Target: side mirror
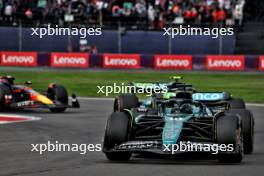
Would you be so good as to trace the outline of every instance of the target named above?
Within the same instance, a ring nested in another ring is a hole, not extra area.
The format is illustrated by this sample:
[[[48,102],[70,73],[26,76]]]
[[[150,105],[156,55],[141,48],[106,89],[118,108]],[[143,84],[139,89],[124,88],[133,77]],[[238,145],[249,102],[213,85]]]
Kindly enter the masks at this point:
[[[31,85],[33,83],[31,81],[27,81],[26,80],[25,85]]]

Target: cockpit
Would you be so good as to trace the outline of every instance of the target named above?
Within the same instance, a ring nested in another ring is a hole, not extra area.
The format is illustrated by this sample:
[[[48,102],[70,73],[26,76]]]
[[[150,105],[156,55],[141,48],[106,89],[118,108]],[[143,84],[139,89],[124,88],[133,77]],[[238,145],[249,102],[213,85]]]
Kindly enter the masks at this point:
[[[198,117],[199,116],[212,116],[213,114],[211,110],[207,107],[202,104],[202,103],[191,100],[181,99],[171,99],[165,101],[157,102],[158,111],[166,115],[176,116],[179,115],[193,115]]]

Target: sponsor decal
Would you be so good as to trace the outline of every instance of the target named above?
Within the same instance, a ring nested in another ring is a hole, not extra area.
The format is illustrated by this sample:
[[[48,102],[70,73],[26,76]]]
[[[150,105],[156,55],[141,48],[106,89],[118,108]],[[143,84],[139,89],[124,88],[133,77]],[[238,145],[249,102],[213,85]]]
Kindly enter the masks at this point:
[[[217,56],[207,56],[206,61],[206,66],[207,70],[231,70],[235,71],[244,70],[245,66],[245,57],[243,56],[228,55],[222,56],[224,55],[221,55]]]
[[[130,141],[132,142],[127,142],[122,144],[117,147],[117,149],[121,150],[128,149],[145,149],[158,148],[159,143],[156,141]]]
[[[39,120],[42,118],[37,117],[23,116],[19,115],[7,114],[0,114],[0,124],[4,124],[13,123],[21,122],[32,121]]]
[[[141,63],[140,65],[141,60],[140,55],[136,54],[104,54],[103,57],[103,67],[106,68],[132,68],[136,69],[140,68]]]
[[[30,100],[26,101],[19,102],[15,105],[18,107],[30,106],[34,105],[34,101]]]
[[[21,66],[32,67],[36,67],[37,65],[37,52],[7,52],[3,51],[5,52],[1,52],[1,66]]]
[[[155,55],[154,58],[154,68],[159,69],[172,69],[187,70],[191,70],[192,68],[192,56],[190,55]]]
[[[223,93],[196,93],[192,95],[192,99],[198,101],[213,101],[222,100],[224,97]]]
[[[264,71],[264,56],[260,56],[259,59],[259,70]]]
[[[51,67],[55,67],[72,68],[87,68],[89,65],[89,55],[85,53],[51,53]]]

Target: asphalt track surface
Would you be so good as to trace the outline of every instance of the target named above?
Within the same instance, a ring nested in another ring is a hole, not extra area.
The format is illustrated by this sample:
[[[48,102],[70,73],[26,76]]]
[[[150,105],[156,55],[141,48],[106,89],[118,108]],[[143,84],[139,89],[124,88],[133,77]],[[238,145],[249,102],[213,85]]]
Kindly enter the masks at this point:
[[[232,175],[243,176],[254,175],[258,176],[263,174],[264,170],[264,106],[248,106],[255,116],[255,149],[253,155],[246,155],[241,164],[222,164],[214,160],[207,157],[188,157],[178,158],[150,157],[144,158],[139,156],[133,157],[130,161],[123,163],[114,163],[107,160],[102,152],[89,152],[85,155],[81,155],[77,152],[51,152],[41,155],[35,152],[31,152],[31,144],[42,143],[47,143],[48,140],[71,144],[75,143],[80,144],[84,143],[89,144],[101,143],[107,117],[111,113],[112,107],[112,100],[81,100],[81,109],[68,109],[65,113],[59,114],[50,113],[48,110],[16,112],[14,114],[27,115],[41,117],[43,120],[30,122],[7,124],[0,125],[0,175],[3,176],[27,175],[31,176],[36,175],[40,176],[44,175],[65,176],[127,176],[133,175],[142,176],[152,175],[157,176],[177,175],[184,176],[220,176],[222,175],[227,176]]]

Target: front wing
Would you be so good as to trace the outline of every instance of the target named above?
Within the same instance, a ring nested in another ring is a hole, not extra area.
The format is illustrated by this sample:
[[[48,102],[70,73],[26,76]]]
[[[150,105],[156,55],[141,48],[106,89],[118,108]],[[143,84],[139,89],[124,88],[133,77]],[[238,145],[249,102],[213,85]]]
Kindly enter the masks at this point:
[[[214,148],[207,150],[195,150],[195,148],[192,148],[188,150],[186,149],[185,151],[179,150],[177,150],[177,151],[168,146],[162,144],[162,141],[159,141],[156,140],[152,141],[130,141],[123,143],[119,145],[114,146],[114,148],[110,149],[106,149],[104,148],[103,150],[105,153],[110,152],[126,152],[139,153],[143,153],[147,152],[148,153],[152,153],[168,155],[173,155],[183,153],[206,153],[215,154],[215,150],[212,149]],[[216,143],[208,142],[192,142],[192,144],[211,145],[217,145]],[[233,151],[218,151],[218,153],[221,153],[232,154],[237,152],[235,148],[234,149]],[[177,143],[178,145],[180,144],[178,143]]]

